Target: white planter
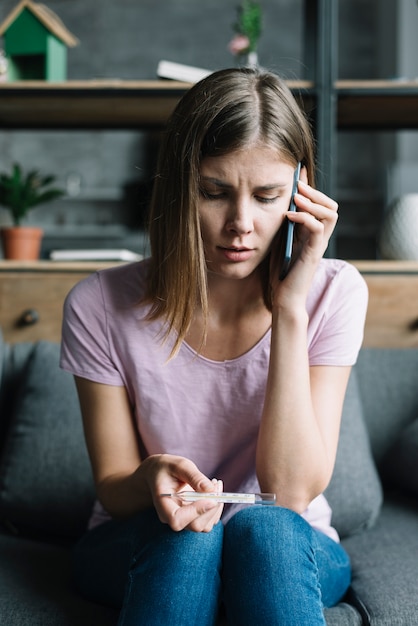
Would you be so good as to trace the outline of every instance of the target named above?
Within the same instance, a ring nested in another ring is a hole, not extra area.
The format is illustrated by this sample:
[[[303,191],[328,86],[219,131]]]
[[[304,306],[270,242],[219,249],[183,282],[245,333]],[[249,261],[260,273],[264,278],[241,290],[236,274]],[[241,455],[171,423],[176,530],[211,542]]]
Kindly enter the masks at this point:
[[[247,56],[247,64],[246,62],[247,67],[253,68],[257,68],[258,66],[258,53],[255,51],[251,52],[249,52]]]
[[[406,194],[402,196],[392,204],[385,215],[378,241],[379,252],[382,259],[395,260],[418,260],[418,193]]]

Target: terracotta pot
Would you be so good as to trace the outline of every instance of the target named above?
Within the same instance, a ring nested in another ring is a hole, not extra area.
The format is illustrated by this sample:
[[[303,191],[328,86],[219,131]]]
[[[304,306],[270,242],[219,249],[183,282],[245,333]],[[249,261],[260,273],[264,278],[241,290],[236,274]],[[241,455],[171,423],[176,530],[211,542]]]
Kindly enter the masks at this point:
[[[39,259],[43,233],[42,229],[35,227],[3,227],[1,230],[1,236],[4,258],[10,260],[35,260]]]

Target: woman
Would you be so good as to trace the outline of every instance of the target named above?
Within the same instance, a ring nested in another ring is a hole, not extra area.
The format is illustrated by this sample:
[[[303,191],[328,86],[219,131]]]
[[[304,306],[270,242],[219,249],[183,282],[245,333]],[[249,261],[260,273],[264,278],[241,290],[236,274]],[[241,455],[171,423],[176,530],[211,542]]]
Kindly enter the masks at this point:
[[[343,400],[350,371],[361,344],[367,300],[366,285],[356,270],[342,261],[322,259],[337,220],[337,203],[313,187],[314,170],[313,143],[309,125],[286,86],[277,76],[248,69],[231,69],[214,73],[190,89],[175,109],[163,137],[150,214],[151,259],[98,272],[76,286],[65,302],[61,366],[75,375],[98,498],[88,531],[75,551],[76,577],[81,591],[92,599],[121,607],[120,626],[216,624],[220,603],[225,607],[229,625],[324,625],[323,608],[339,602],[350,582],[350,563],[331,524],[331,513],[323,493],[333,473]],[[205,497],[193,503],[162,495],[184,491],[215,492],[274,492],[277,506],[224,505]],[[281,281],[281,245],[286,219],[296,224],[296,243],[289,273]],[[303,164],[295,198],[297,212],[288,212],[296,164]]]

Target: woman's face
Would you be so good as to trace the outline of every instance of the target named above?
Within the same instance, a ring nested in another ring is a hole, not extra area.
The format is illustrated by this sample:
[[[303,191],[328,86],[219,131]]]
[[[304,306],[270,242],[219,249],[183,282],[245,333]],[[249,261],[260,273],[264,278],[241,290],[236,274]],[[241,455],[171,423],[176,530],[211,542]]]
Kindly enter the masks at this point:
[[[284,219],[284,215],[288,211],[293,183],[294,165],[280,157],[276,151],[265,144],[259,143],[219,157],[205,157],[202,161],[200,169],[200,199],[199,210],[203,242],[208,271],[229,278],[244,278],[252,274],[269,252],[273,240]]]

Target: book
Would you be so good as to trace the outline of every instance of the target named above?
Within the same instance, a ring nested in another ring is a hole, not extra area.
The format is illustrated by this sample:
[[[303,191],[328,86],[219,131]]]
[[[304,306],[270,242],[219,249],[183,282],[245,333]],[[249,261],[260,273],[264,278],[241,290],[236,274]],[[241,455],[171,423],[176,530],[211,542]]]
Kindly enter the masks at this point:
[[[54,261],[125,261],[129,262],[142,260],[143,256],[127,249],[65,249],[61,250],[52,250],[50,253],[50,259]]]
[[[197,82],[212,73],[212,71],[205,69],[187,65],[173,62],[165,60],[161,60],[158,64],[157,71],[157,75],[161,78],[193,83]]]

